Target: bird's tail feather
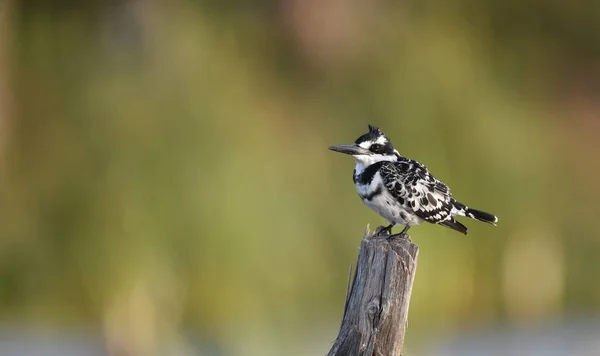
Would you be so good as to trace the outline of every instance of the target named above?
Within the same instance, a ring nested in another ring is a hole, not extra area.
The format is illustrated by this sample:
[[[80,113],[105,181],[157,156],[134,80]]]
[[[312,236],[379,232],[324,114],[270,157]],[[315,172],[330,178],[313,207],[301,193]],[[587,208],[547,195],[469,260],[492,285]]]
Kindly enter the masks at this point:
[[[473,219],[491,224],[495,226],[498,221],[498,219],[495,215],[465,206],[465,205],[455,201],[454,206],[459,216],[460,215],[465,216]]]
[[[465,216],[484,222],[491,224],[495,226],[498,221],[498,219],[495,215],[485,212],[470,208],[466,208],[466,214]]]
[[[441,225],[452,229],[464,234],[465,235],[467,235],[467,227],[462,224],[454,219],[455,218],[452,218],[439,223]]]

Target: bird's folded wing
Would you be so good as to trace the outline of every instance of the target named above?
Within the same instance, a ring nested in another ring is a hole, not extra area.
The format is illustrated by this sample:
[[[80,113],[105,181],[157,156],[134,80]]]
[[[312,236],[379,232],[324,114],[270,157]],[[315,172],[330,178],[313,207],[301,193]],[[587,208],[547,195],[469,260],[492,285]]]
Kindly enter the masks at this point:
[[[383,165],[381,169],[381,175],[385,185],[392,195],[397,198],[402,205],[413,210],[416,215],[425,220],[433,223],[437,223],[447,220],[450,216],[452,209],[452,197],[449,188],[442,182],[438,180],[430,174],[425,166],[418,162],[413,160],[405,160],[407,161],[389,162]]]

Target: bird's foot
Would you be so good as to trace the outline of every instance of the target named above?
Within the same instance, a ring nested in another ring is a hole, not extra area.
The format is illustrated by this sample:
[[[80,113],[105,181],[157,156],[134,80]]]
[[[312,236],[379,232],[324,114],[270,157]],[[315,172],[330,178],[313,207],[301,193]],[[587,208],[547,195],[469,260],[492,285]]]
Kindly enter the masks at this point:
[[[406,239],[407,241],[411,242],[410,235],[409,235],[405,232],[401,232],[399,233],[398,233],[387,236],[386,237],[387,240],[392,240],[398,238]]]
[[[390,224],[390,225],[383,227],[385,226],[378,226],[375,232],[376,233],[372,236],[375,236],[390,235],[392,230],[393,225]]]
[[[407,233],[410,227],[410,225],[406,225],[405,227],[400,233],[394,234],[387,236],[387,238],[388,240],[396,238],[403,238],[409,240],[407,241],[411,241],[410,237]]]

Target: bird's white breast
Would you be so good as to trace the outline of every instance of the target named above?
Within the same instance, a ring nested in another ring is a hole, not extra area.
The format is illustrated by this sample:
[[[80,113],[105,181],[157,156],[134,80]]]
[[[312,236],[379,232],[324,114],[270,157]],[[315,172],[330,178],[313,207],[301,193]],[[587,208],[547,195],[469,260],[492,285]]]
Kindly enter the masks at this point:
[[[390,224],[399,225],[409,224],[413,226],[422,222],[423,220],[417,217],[412,211],[400,204],[397,200],[386,188],[379,172],[377,172],[374,176],[370,184],[356,184],[357,191],[366,205],[380,215]]]

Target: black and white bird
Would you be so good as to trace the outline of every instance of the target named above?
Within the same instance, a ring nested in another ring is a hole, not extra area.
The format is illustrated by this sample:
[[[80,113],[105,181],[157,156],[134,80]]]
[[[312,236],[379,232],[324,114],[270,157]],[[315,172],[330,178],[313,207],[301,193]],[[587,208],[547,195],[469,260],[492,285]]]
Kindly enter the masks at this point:
[[[494,215],[468,207],[454,199],[447,185],[432,176],[424,165],[414,160],[401,156],[384,133],[378,128],[369,125],[369,132],[359,137],[354,144],[336,145],[329,148],[334,151],[352,155],[356,163],[353,178],[357,191],[363,202],[386,220],[390,225],[384,228],[380,233],[386,231],[390,234],[394,225],[406,225],[401,233],[393,236],[405,236],[406,231],[412,226],[425,222],[441,225],[458,231],[466,235],[468,228],[453,218],[457,216],[464,216],[494,225],[499,220]]]

